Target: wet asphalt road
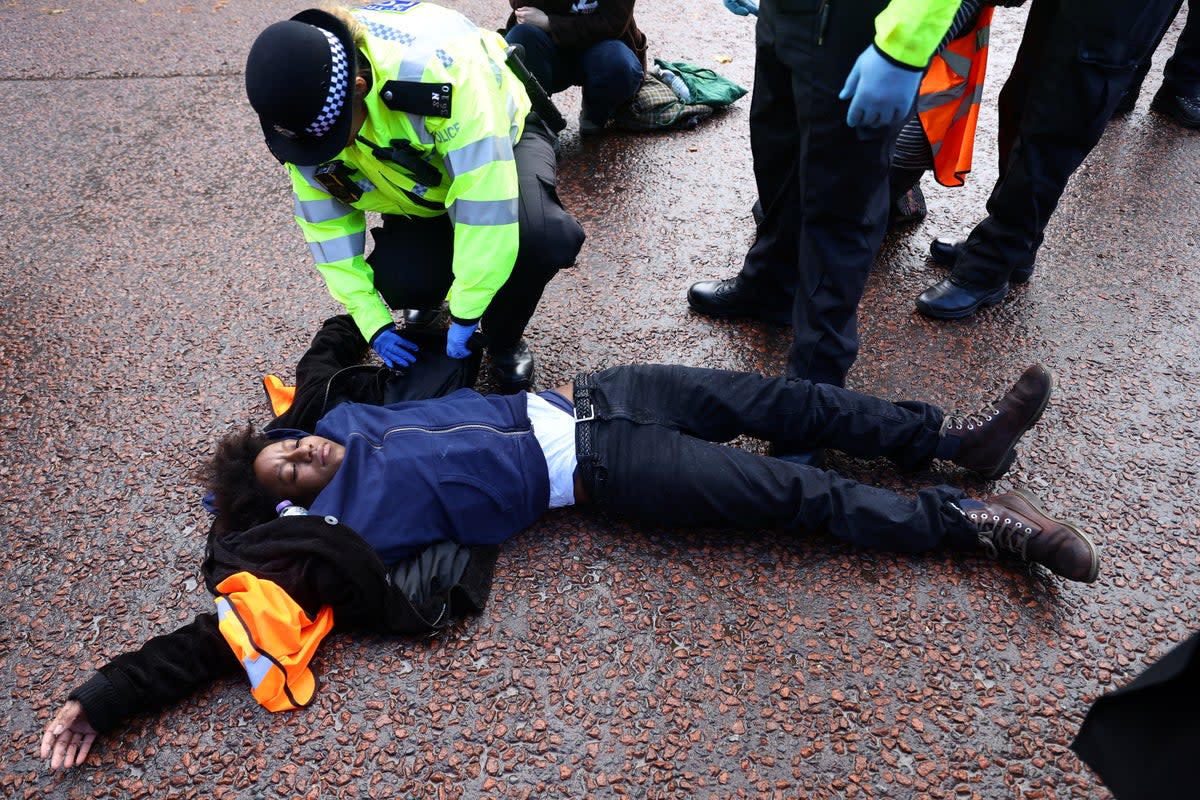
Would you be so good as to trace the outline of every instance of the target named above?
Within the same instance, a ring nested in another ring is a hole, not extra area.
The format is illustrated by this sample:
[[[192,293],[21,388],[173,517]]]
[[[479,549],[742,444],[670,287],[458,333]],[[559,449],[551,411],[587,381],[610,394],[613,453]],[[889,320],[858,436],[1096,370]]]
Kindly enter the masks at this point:
[[[268,414],[257,381],[266,371],[287,375],[321,320],[335,312],[293,223],[287,180],[268,154],[242,91],[243,57],[259,29],[306,6],[302,1],[0,0],[0,303],[0,520],[6,544],[0,566],[0,743],[0,795],[15,797],[804,797],[1087,798],[1108,796],[1067,747],[1094,696],[1124,682],[1200,624],[1200,552],[1196,544],[1197,435],[1200,137],[1147,110],[1179,26],[1168,35],[1136,111],[1115,123],[1073,180],[1047,233],[1035,278],[1000,305],[963,322],[935,323],[914,313],[912,299],[940,273],[924,256],[929,238],[965,233],[980,216],[994,176],[994,97],[1019,42],[1022,11],[998,12],[988,90],[971,181],[960,191],[925,185],[931,213],[921,225],[888,236],[861,309],[862,351],[849,385],[884,397],[929,399],[967,411],[999,395],[1027,363],[1043,361],[1059,374],[1059,391],[1007,477],[987,486],[949,469],[901,476],[884,464],[833,457],[832,467],[906,492],[943,480],[986,493],[1024,485],[1093,533],[1105,559],[1098,584],[1079,587],[975,556],[905,557],[855,551],[823,536],[681,531],[628,525],[593,511],[557,511],[505,549],[489,609],[435,640],[332,639],[317,658],[323,686],[310,710],[273,716],[255,706],[242,682],[226,682],[100,743],[85,768],[55,776],[35,756],[42,727],[68,691],[109,658],[212,607],[197,577],[206,521],[191,474],[220,432]],[[694,317],[683,299],[691,281],[734,274],[751,236],[754,191],[746,140],[749,97],[689,133],[577,137],[578,90],[561,96],[568,118],[559,191],[590,234],[577,266],[554,279],[529,330],[544,388],[616,362],[653,361],[779,372],[787,353],[785,330]],[[718,3],[665,0],[638,9],[654,55],[708,65],[749,87],[753,68],[753,26]],[[491,28],[504,22],[502,3],[449,3]]]

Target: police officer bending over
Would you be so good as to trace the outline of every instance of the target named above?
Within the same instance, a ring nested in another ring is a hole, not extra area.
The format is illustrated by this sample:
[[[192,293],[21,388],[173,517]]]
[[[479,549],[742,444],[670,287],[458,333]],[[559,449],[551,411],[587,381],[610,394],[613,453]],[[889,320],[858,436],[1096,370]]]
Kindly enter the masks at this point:
[[[246,89],[272,153],[287,167],[295,191],[295,215],[332,296],[344,305],[365,337],[388,366],[408,366],[417,347],[397,330],[390,309],[437,309],[448,297],[451,320],[446,353],[465,358],[469,335],[480,327],[491,357],[493,375],[503,393],[528,389],[533,377],[533,357],[522,335],[546,285],[559,268],[572,265],[584,240],[583,230],[557,199],[554,136],[534,113],[526,89],[506,63],[505,40],[455,12],[429,3],[393,0],[356,9],[307,10],[263,30],[251,48],[246,67]],[[382,213],[383,227],[373,229],[374,247],[369,258],[365,254],[366,210]],[[410,314],[410,323],[435,315]]]

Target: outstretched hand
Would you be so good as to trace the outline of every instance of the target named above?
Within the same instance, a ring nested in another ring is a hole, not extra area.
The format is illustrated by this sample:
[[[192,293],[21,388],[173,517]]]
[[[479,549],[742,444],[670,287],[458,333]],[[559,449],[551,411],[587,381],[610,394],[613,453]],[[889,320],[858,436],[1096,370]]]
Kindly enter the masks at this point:
[[[86,758],[97,736],[97,732],[91,725],[81,704],[75,700],[68,700],[47,725],[41,741],[41,757],[45,759],[49,758],[51,769],[70,768],[81,765]]]

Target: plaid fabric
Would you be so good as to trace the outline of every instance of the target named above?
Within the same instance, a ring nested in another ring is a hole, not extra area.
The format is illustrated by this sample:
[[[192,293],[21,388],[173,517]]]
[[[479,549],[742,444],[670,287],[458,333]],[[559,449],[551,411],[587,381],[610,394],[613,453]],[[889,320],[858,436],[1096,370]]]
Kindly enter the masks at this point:
[[[614,125],[623,129],[639,131],[694,127],[700,121],[712,115],[713,107],[706,105],[683,103],[671,88],[653,75],[646,74],[638,91],[629,102],[617,109],[614,118]]]

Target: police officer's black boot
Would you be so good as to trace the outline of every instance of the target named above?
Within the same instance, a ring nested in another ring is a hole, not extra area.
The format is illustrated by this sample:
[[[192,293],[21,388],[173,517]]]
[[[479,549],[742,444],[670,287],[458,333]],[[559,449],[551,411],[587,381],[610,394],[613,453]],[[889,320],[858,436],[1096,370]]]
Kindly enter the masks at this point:
[[[507,347],[489,347],[491,362],[491,375],[501,393],[510,394],[531,389],[534,373],[534,356],[523,337],[514,345]]]

